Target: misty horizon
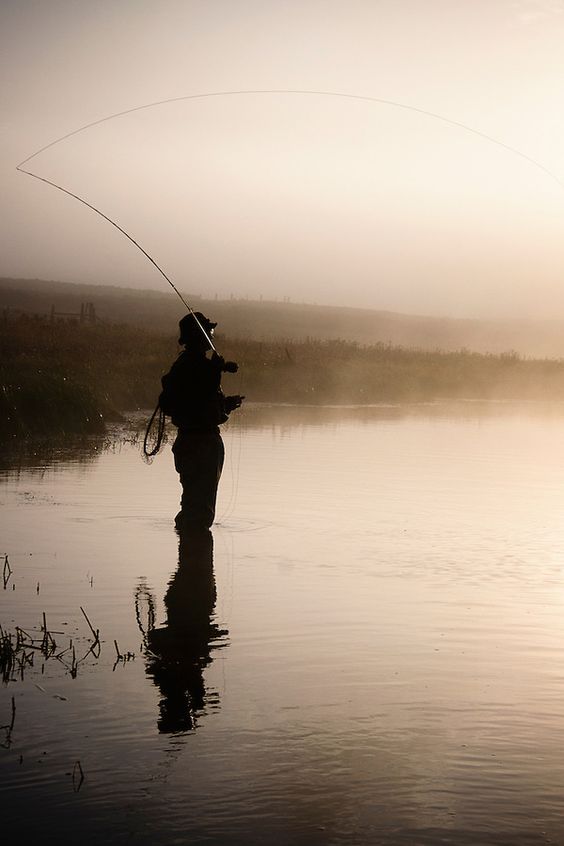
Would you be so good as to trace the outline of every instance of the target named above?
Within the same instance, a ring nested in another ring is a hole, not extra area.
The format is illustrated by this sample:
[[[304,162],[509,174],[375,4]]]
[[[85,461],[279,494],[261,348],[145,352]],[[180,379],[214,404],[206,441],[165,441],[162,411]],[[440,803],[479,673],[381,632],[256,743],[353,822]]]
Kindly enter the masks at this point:
[[[13,3],[1,9],[4,67],[8,83],[3,93],[3,242],[0,275],[159,289],[154,268],[120,233],[72,198],[15,170],[16,164],[62,135],[117,112],[161,100],[217,92],[248,92],[161,104],[98,124],[41,152],[29,164],[32,171],[87,200],[131,234],[181,289],[209,296],[283,300],[467,319],[564,318],[563,266],[564,189],[557,181],[564,172],[564,125],[558,109],[563,60],[564,3],[541,0],[500,0],[494,4],[434,3],[428,5],[356,2],[346,14],[336,6],[320,11],[314,2],[291,6],[289,15],[277,3],[202,6],[170,0],[156,11],[150,3],[98,6],[57,2],[30,10]],[[312,90],[379,98],[379,103],[315,94]],[[154,64],[155,39],[169,48]]]
[[[182,295],[190,306],[190,299],[211,303],[215,301],[226,303],[231,301],[283,305],[326,308],[339,311],[344,310],[386,314],[400,317],[430,319],[476,323],[503,323],[564,324],[564,315],[504,314],[490,311],[486,314],[467,314],[461,315],[427,311],[405,310],[368,305],[361,305],[330,300],[324,301],[287,296],[281,293],[277,296],[270,292],[264,295],[259,292],[254,295],[238,294],[233,291],[222,292],[219,285],[216,289],[183,288],[175,282]],[[78,288],[93,288],[123,290],[128,292],[177,298],[163,279],[162,285],[157,281],[156,285],[140,288],[135,280],[131,283],[97,279],[93,282],[73,277],[56,279],[37,276],[31,277],[17,277],[0,274],[0,282],[52,284],[56,285],[61,284]]]

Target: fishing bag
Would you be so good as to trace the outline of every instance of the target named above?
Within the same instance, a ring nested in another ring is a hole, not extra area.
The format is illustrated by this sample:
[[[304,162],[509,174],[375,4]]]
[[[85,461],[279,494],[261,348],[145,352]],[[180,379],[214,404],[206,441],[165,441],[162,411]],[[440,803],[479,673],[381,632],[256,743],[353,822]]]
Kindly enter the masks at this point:
[[[181,410],[181,404],[180,400],[182,395],[178,372],[173,368],[161,378],[162,391],[159,396],[158,402],[158,406],[166,416],[173,418],[178,416]]]

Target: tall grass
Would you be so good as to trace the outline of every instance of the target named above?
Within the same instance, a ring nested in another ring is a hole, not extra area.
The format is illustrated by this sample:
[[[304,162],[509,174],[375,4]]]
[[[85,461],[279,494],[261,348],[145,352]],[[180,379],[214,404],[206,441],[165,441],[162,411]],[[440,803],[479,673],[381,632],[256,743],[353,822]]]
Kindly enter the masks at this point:
[[[0,336],[0,433],[3,437],[19,435],[48,433],[102,431],[107,420],[116,419],[122,410],[153,404],[163,363],[174,350],[174,343],[166,343],[146,332],[140,333],[128,326],[87,326],[74,323],[52,323],[39,319],[22,317],[15,321],[4,323]]]
[[[227,355],[239,361],[244,375],[244,392],[259,400],[287,402],[328,403],[366,403],[413,401],[429,401],[439,399],[526,399],[531,400],[564,399],[564,361],[547,359],[524,359],[513,353],[498,355],[481,354],[463,350],[457,352],[425,351],[382,344],[363,346],[351,342],[310,340],[296,343],[225,342],[222,347]]]
[[[370,403],[469,398],[476,399],[564,399],[564,361],[523,359],[516,354],[484,355],[463,350],[458,352],[431,352],[380,344],[364,346],[344,341],[246,341],[218,336],[217,345],[225,357],[240,362],[239,374],[224,377],[225,392],[244,393],[249,400],[292,403]],[[81,325],[77,323],[51,323],[41,319],[22,317],[4,324],[0,336],[0,433],[3,437],[52,432],[97,431],[123,411],[154,406],[160,390],[160,376],[167,371],[178,352],[175,326],[169,336],[125,325]]]

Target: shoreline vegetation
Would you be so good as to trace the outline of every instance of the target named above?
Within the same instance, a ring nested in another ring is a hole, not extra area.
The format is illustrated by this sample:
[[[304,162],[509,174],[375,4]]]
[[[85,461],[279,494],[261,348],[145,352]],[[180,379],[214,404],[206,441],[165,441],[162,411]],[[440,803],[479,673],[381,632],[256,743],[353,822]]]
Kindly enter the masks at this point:
[[[224,376],[225,393],[244,393],[249,401],[317,405],[396,403],[467,399],[480,400],[564,400],[564,359],[526,359],[513,352],[494,355],[461,350],[456,352],[422,350],[380,343],[366,345],[346,340],[245,340],[216,335],[220,354],[240,364],[239,374]],[[107,424],[134,410],[154,408],[160,391],[160,379],[179,352],[175,334],[156,332],[125,324],[82,324],[75,321],[54,321],[23,314],[3,322],[0,341],[0,438],[4,441],[22,437],[103,432]]]
[[[305,339],[353,341],[365,346],[383,343],[418,350],[455,352],[465,349],[477,352],[499,354],[514,350],[524,356],[543,359],[564,357],[564,319],[502,318],[462,318],[393,312],[380,309],[293,302],[286,298],[276,300],[229,297],[222,299],[210,292],[205,298],[192,290],[182,292],[187,302],[214,320],[232,338],[262,340],[285,339],[300,341]],[[95,315],[95,322],[132,325],[163,334],[172,333],[186,309],[166,284],[155,290],[118,287],[106,284],[87,284],[25,279],[0,278],[0,318],[13,320],[22,314],[61,317],[78,319]],[[90,314],[81,314],[87,306]]]

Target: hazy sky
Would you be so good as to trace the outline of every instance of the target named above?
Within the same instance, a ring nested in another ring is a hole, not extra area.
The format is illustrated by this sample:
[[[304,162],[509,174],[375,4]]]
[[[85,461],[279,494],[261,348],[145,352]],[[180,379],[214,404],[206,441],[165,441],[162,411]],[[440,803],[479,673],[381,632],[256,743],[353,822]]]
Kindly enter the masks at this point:
[[[206,295],[282,298],[456,316],[564,316],[564,187],[525,159],[475,135],[426,116],[385,105],[316,95],[254,94],[191,100],[158,106],[103,123],[53,147],[30,162],[29,168],[84,197],[130,232],[183,290]],[[87,122],[149,102],[198,93],[270,88],[331,91],[395,100],[461,122],[531,156],[564,181],[564,0],[158,0],[0,0],[2,257],[0,275],[102,283],[161,289],[167,285],[143,256],[110,225],[71,198],[15,170],[15,165],[40,147]]]

